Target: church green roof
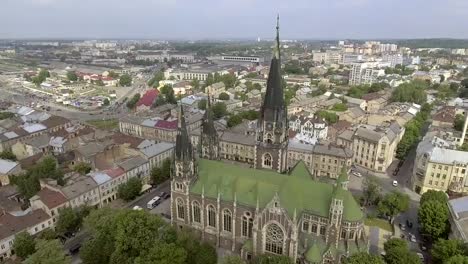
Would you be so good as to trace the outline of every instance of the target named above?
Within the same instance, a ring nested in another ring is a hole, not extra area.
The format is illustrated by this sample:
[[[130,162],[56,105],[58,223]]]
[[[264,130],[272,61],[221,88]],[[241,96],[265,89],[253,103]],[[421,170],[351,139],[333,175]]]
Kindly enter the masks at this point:
[[[271,170],[262,170],[243,167],[218,161],[200,159],[198,162],[198,179],[191,188],[191,192],[202,195],[203,190],[206,197],[217,198],[219,193],[223,201],[233,201],[235,195],[237,198],[237,202],[251,207],[256,207],[258,201],[259,207],[264,208],[273,198],[277,193],[279,198],[280,205],[287,210],[288,215],[292,218],[296,209],[298,213],[305,212],[324,217],[328,217],[330,204],[334,191],[334,185],[319,182],[313,180],[303,162],[296,165],[289,175],[285,174],[280,174]],[[339,197],[343,199],[344,207],[343,219],[349,221],[357,221],[362,219],[363,215],[359,206],[350,192],[346,190],[342,190]]]

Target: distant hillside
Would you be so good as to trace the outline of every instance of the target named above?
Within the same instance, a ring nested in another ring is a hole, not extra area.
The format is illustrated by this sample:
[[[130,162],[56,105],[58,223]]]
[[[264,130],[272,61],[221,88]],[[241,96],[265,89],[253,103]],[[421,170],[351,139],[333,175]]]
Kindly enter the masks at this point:
[[[412,48],[468,48],[468,39],[445,39],[442,38],[438,39],[417,39],[397,40],[390,41],[397,44],[401,46]]]

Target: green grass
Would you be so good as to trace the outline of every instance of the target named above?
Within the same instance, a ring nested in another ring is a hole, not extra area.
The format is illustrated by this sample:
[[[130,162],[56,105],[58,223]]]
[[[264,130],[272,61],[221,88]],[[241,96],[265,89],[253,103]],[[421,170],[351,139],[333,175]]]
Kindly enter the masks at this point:
[[[393,228],[391,224],[386,220],[377,218],[367,218],[364,220],[364,224],[368,226],[375,226],[387,231],[392,232],[393,232]]]
[[[102,120],[98,119],[100,120],[91,120],[87,121],[88,124],[95,127],[99,129],[105,129],[110,130],[117,129],[119,125],[119,123],[118,119],[112,119]]]

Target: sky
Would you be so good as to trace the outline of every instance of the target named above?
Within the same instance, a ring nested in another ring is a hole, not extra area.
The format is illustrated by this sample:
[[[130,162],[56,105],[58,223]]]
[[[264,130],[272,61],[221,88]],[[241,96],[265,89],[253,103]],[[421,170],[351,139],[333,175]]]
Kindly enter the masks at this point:
[[[273,38],[275,33],[276,13],[280,14],[281,39],[372,39],[395,38],[433,38],[437,37],[458,38],[468,38],[468,0],[0,0],[0,39],[15,38],[40,38],[45,39],[78,38],[105,39],[114,38],[181,39],[191,40],[208,39],[240,39]]]

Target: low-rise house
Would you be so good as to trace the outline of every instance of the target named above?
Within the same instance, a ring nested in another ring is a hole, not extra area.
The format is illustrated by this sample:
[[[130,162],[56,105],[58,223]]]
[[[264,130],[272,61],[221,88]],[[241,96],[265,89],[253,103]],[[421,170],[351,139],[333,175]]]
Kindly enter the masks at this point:
[[[150,89],[145,92],[145,93],[139,100],[136,104],[136,111],[145,111],[149,110],[152,106],[155,100],[157,99],[159,92],[157,89]]]
[[[10,184],[10,181],[9,176],[14,175],[21,173],[22,169],[21,170],[21,165],[17,162],[4,159],[0,159],[0,186],[2,186]]]
[[[308,142],[313,142],[314,145],[316,141],[327,138],[328,129],[328,125],[326,121],[317,117],[293,116],[289,122],[289,126],[292,131],[297,132],[298,139]]]
[[[457,239],[461,240],[466,244],[468,241],[468,197],[467,196],[447,201],[450,214],[449,220],[450,224],[451,230],[449,237],[449,239]]]
[[[353,108],[348,108],[346,111],[342,112],[336,112],[339,118],[339,120],[342,120],[347,121],[353,124],[359,124],[364,122],[366,116],[366,112],[359,107],[351,107]]]
[[[145,183],[149,182],[150,169],[149,162],[144,158],[140,156],[134,156],[120,162],[118,165],[121,168],[125,171],[126,177],[127,180],[134,177],[140,178]]]
[[[28,211],[23,214],[19,215],[14,215],[3,211],[0,215],[0,261],[4,261],[7,257],[8,258],[13,254],[12,249],[13,244],[16,235],[22,232],[27,232],[32,235],[36,235],[43,230],[48,228],[52,226],[53,224],[49,215],[42,210],[38,209],[39,210]]]
[[[327,138],[332,142],[336,142],[337,138],[337,136],[352,126],[352,123],[345,120],[339,120],[335,123],[330,125],[328,128]]]
[[[50,216],[52,220],[52,225],[55,225],[59,215],[59,210],[65,207],[69,206],[69,202],[63,193],[58,190],[54,190],[47,187],[43,187],[37,194],[30,199],[31,208],[34,210],[42,210]]]
[[[223,82],[219,82],[208,86],[205,88],[205,92],[214,98],[218,98],[219,94],[220,94],[226,90],[225,85]]]
[[[167,158],[172,158],[174,148],[174,144],[172,143],[160,142],[162,143],[153,144],[140,147],[139,150],[148,161],[149,165],[150,170],[151,169],[155,167],[161,167],[164,160],[169,159]]]
[[[453,127],[454,122],[455,120],[456,112],[456,108],[453,106],[445,106],[437,112],[433,117],[432,115],[432,126],[443,127]]]
[[[232,100],[225,101],[227,111],[230,112],[234,111],[235,109],[242,108],[243,104],[241,100],[234,99],[230,99]]]
[[[18,159],[23,159],[34,155],[38,153],[47,153],[49,150],[49,142],[50,136],[47,134],[42,134],[35,137],[30,138],[23,141],[19,141],[10,147],[12,151]]]

